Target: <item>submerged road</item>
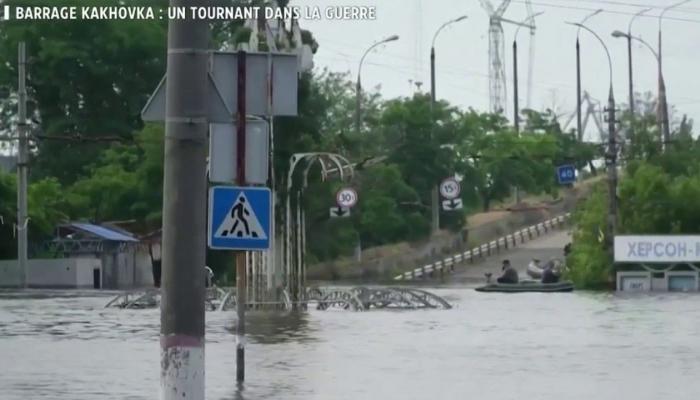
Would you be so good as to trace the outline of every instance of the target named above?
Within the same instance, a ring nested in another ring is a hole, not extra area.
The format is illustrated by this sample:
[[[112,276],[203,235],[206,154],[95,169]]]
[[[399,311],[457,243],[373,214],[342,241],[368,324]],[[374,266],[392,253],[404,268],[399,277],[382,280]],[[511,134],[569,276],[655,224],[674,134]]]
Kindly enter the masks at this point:
[[[247,321],[246,383],[238,388],[235,381],[235,314],[231,312],[209,312],[206,316],[206,391],[208,400],[247,400],[270,399],[295,400],[461,400],[465,399],[494,400],[526,399],[547,400],[695,400],[700,389],[697,339],[700,335],[698,296],[682,293],[619,295],[604,293],[478,293],[470,287],[424,287],[451,302],[453,309],[443,310],[350,312],[340,310],[278,313],[250,312]],[[0,291],[0,352],[3,368],[0,377],[0,400],[157,400],[160,375],[159,309],[125,310],[103,308],[110,297],[102,292],[86,292],[75,297],[45,297],[32,290],[23,295]]]
[[[527,278],[526,271],[527,266],[530,261],[535,258],[539,259],[543,262],[551,258],[558,258],[563,259],[563,249],[565,245],[571,241],[571,235],[569,230],[558,230],[551,233],[521,244],[516,247],[497,253],[494,252],[491,256],[475,262],[474,264],[464,263],[456,267],[454,273],[445,277],[445,280],[468,283],[483,283],[485,280],[484,274],[490,272],[495,276],[499,275],[501,268],[502,261],[508,259],[517,270],[522,278]]]

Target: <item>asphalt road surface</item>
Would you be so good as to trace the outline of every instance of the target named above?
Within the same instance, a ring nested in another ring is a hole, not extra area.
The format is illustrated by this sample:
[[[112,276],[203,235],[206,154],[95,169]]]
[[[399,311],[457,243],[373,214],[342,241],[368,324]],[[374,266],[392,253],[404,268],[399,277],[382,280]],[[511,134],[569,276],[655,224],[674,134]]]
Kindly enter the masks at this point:
[[[516,247],[497,253],[493,252],[491,256],[475,262],[471,265],[469,262],[461,264],[455,268],[455,273],[445,276],[445,280],[452,282],[477,283],[485,283],[485,273],[492,272],[494,277],[500,275],[502,261],[508,259],[513,266],[518,270],[521,279],[527,279],[526,270],[528,263],[533,259],[537,258],[543,263],[552,258],[558,258],[563,259],[563,249],[565,245],[571,241],[571,235],[569,230],[558,230],[551,233],[521,244]]]

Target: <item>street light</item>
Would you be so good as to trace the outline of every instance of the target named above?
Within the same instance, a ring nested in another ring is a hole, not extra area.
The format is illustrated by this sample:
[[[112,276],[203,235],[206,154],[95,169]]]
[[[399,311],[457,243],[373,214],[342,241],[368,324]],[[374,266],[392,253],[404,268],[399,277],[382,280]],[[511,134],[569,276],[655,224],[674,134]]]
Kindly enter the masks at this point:
[[[518,72],[518,60],[517,39],[520,28],[524,26],[534,30],[534,25],[527,25],[528,22],[533,23],[535,17],[543,14],[545,12],[539,12],[530,16],[521,22],[516,24],[518,25],[515,33],[513,43],[513,68],[514,72],[513,74],[514,86],[514,126],[517,136],[520,132],[519,113],[519,95]],[[513,191],[514,195],[515,203],[519,204],[521,200],[519,187],[515,186]],[[530,74],[531,70],[528,71]]]
[[[670,132],[668,108],[665,84],[663,77],[662,62],[662,23],[665,13],[670,10],[683,4],[687,3],[692,0],[685,0],[669,6],[663,9],[658,18],[658,70],[659,98],[658,100],[659,114],[663,128],[663,142],[662,144],[664,149],[667,144],[670,140]]]
[[[629,21],[627,34],[625,35],[616,36],[614,31],[613,34],[614,37],[626,37],[628,46],[628,63],[629,85],[629,101],[630,113],[633,120],[635,116],[634,103],[633,73],[632,50],[632,30],[631,32],[632,25],[635,19],[647,12],[651,10],[651,8],[647,8],[640,11],[633,16]],[[623,32],[615,31],[621,33]]]
[[[520,130],[519,125],[519,99],[518,70],[518,60],[517,39],[519,31],[521,27],[526,26],[532,29],[535,27],[532,25],[527,26],[527,22],[533,23],[535,17],[543,14],[545,12],[539,12],[532,15],[526,19],[519,23],[514,36],[513,45],[513,59],[514,77],[513,75],[514,83],[514,126],[516,131],[519,135]],[[516,203],[517,201],[517,195],[516,197]]]
[[[647,47],[653,54],[656,60],[658,61],[659,57],[659,55],[652,45],[647,42],[640,37],[638,37],[632,36],[620,31],[617,30],[612,32],[612,36],[616,38],[620,38],[622,37],[638,41]]]
[[[449,25],[462,21],[468,18],[467,14],[448,21],[443,24],[438,28],[433,37],[431,44],[431,53],[430,57],[431,67],[431,108],[433,108],[436,101],[435,76],[435,43],[437,38],[439,34],[443,29]]]
[[[435,42],[440,32],[447,26],[464,20],[468,18],[468,16],[464,15],[448,21],[444,23],[438,28],[433,37],[431,44],[430,64],[431,82],[431,120],[433,117],[433,113],[436,101],[435,57]],[[439,205],[439,190],[437,186],[432,189],[431,196],[431,233],[434,234],[439,230],[440,221],[439,223],[440,216]]]
[[[651,51],[658,63],[660,63],[660,56],[654,48],[647,42],[640,37],[636,37],[616,30],[617,31],[612,32],[612,36],[616,38],[627,38],[628,41],[634,40],[638,41],[644,45]],[[663,124],[663,118],[661,118],[661,110],[660,108],[658,113],[657,111],[657,121],[659,132],[663,132],[664,127]],[[660,73],[659,78],[661,82],[658,88],[665,87],[664,78]],[[658,97],[661,99],[662,93],[658,93]],[[631,75],[630,78],[631,81]]]
[[[613,88],[613,73],[611,57],[608,49],[601,37],[591,29],[580,23],[567,22],[567,24],[576,26],[589,32],[595,36],[601,44],[605,50],[608,61],[609,71],[609,82],[608,113],[608,153],[606,159],[606,165],[608,172],[609,205],[608,222],[608,236],[607,241],[608,249],[612,248],[613,238],[616,231],[617,209],[617,167],[616,162],[617,154],[615,132],[615,104]]]
[[[362,67],[364,60],[369,53],[375,48],[380,45],[388,42],[395,41],[399,39],[399,35],[392,35],[380,41],[375,43],[366,50],[361,59],[359,64],[356,87],[356,129],[357,133],[360,133],[361,127],[361,73]]]
[[[576,46],[576,70],[577,92],[577,133],[579,141],[583,140],[581,107],[582,105],[581,90],[581,82],[580,59],[580,45],[579,41],[580,27],[577,31]],[[599,9],[588,15],[581,20],[580,24],[585,24],[586,21],[594,16],[599,14],[603,12],[603,9]]]

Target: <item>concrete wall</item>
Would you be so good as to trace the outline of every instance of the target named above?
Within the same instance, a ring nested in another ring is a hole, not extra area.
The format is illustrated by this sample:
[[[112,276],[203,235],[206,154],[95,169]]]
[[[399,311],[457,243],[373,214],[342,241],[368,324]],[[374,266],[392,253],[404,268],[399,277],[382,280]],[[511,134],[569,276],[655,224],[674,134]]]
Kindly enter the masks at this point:
[[[0,260],[0,287],[6,288],[7,287],[18,287],[20,284],[20,277],[16,260]]]
[[[37,259],[29,260],[28,283],[30,287],[43,288],[94,288],[94,269],[100,269],[100,288],[109,289],[124,289],[146,287],[153,287],[153,280],[150,257],[147,252],[129,252],[105,254],[102,258],[91,256],[76,257],[61,259]],[[20,276],[16,260],[5,260],[0,262],[0,287],[18,287],[20,283]]]
[[[151,261],[147,250],[132,248],[127,248],[120,252],[107,252],[103,253],[101,259],[103,267],[104,275],[103,279],[104,287],[110,289],[121,289],[143,287],[153,287],[153,281]]]
[[[700,274],[695,271],[668,271],[663,273],[663,277],[653,277],[653,273],[646,271],[617,271],[617,290],[624,292],[655,292],[682,291],[697,292],[700,288]],[[688,285],[688,287],[674,287],[671,281],[675,278],[682,279],[682,282],[674,282],[676,286],[681,286]]]
[[[151,259],[147,249],[139,249],[135,255],[135,280],[134,285],[137,287],[153,287],[154,285]]]
[[[68,258],[64,259],[37,259],[29,260],[28,265],[28,286],[34,288],[93,288],[93,269],[102,269],[99,260],[95,259],[85,259]],[[20,284],[20,277],[19,268],[16,260],[4,260],[0,262],[0,287],[18,287]]]

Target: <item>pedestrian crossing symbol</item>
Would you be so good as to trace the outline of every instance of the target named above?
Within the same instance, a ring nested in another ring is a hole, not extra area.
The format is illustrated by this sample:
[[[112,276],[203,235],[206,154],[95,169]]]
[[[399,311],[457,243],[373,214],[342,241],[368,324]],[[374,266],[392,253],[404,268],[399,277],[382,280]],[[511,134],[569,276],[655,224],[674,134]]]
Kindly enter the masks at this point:
[[[218,186],[210,189],[208,236],[209,247],[213,249],[240,250],[265,250],[269,248],[271,191],[266,188]]]

